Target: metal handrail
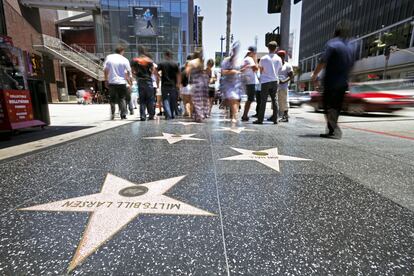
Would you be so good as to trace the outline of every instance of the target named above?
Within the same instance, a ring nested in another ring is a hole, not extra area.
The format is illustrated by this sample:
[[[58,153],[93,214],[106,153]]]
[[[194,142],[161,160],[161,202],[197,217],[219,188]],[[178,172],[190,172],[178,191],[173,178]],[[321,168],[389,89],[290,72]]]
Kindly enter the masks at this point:
[[[84,55],[95,61],[98,64],[103,66],[103,64],[100,59],[100,58],[95,55],[92,53],[86,50],[82,47],[77,44],[71,44],[70,47],[80,52]]]
[[[43,46],[51,48],[58,51],[61,54],[65,56],[70,59],[73,59],[73,57],[69,57],[63,52],[67,51],[76,55],[79,59],[78,63],[85,66],[86,64],[88,70],[90,70],[96,74],[97,76],[101,75],[103,71],[103,67],[100,61],[97,62],[86,55],[85,51],[81,50],[80,47],[76,49],[68,45],[59,39],[48,35],[42,34],[42,41]]]

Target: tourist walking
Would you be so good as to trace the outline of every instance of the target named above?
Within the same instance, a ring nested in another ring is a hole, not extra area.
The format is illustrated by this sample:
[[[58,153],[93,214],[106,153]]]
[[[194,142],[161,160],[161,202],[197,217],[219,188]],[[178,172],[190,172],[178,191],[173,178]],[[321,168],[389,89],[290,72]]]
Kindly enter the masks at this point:
[[[138,88],[138,83],[135,77],[133,75],[132,79],[131,94],[131,104],[133,109],[137,109],[138,107],[138,97],[139,93]]]
[[[158,64],[157,72],[161,72],[161,89],[163,105],[166,120],[173,119],[179,115],[177,101],[178,103],[178,90],[180,85],[181,79],[180,81],[181,76],[177,62],[172,61],[172,54],[169,50],[164,53],[164,61]]]
[[[242,121],[248,121],[249,119],[248,115],[250,108],[252,102],[254,102],[256,94],[256,72],[258,71],[258,67],[256,55],[256,47],[249,47],[248,52],[245,57],[243,61],[241,70],[243,75],[243,81],[245,86],[245,90],[247,95],[247,100],[245,104],[244,112],[242,117]]]
[[[207,104],[208,108],[208,117],[212,116],[211,115],[211,111],[214,104],[215,97],[216,91],[215,84],[217,80],[217,77],[215,73],[213,68],[214,66],[214,61],[213,59],[209,59],[207,62],[206,74],[209,80],[208,89],[208,100]]]
[[[146,121],[146,111],[148,112],[150,120],[153,120],[155,115],[154,100],[154,89],[152,80],[151,76],[153,71],[154,64],[152,60],[146,52],[145,48],[140,47],[139,52],[140,52],[140,56],[132,60],[132,64],[133,72],[138,80],[139,94],[140,113],[140,117],[141,121]]]
[[[221,88],[225,99],[230,109],[230,117],[232,123],[236,123],[238,118],[238,114],[241,96],[243,89],[241,81],[240,67],[237,63],[237,56],[241,45],[237,42],[232,45],[230,56],[223,60],[221,75],[222,75],[221,84]]]
[[[193,116],[196,122],[201,122],[206,117],[205,106],[206,98],[208,98],[208,80],[205,74],[204,69],[204,63],[203,56],[201,51],[196,51],[193,55],[193,59],[189,63],[187,67],[187,74],[189,75],[192,92],[192,97],[194,109],[193,110]]]
[[[349,75],[354,63],[353,51],[347,39],[349,38],[350,32],[350,24],[346,21],[342,21],[337,24],[333,38],[326,43],[325,50],[312,76],[312,78],[316,88],[318,85],[318,76],[322,69],[325,69],[323,84],[324,91],[323,96],[323,103],[327,125],[327,132],[320,135],[321,137],[339,139],[342,137],[342,132],[338,124],[338,120],[343,104],[345,93],[348,88],[348,83]]]
[[[268,45],[269,54],[261,58],[259,64],[260,71],[261,95],[261,100],[259,110],[258,119],[252,123],[257,124],[263,124],[264,117],[266,109],[266,105],[268,96],[270,95],[272,104],[273,112],[272,120],[273,119],[273,124],[277,124],[278,112],[277,94],[278,82],[279,78],[278,77],[279,72],[282,66],[282,60],[275,52],[278,46],[277,41],[271,41]]]
[[[158,65],[154,63],[153,71],[151,76],[153,84],[154,90],[154,96],[156,101],[154,109],[156,110],[157,106],[159,110],[159,112],[156,116],[160,116],[164,115],[163,108],[162,100],[162,96],[160,84],[160,77],[158,71]]]
[[[187,61],[185,64],[181,69],[181,84],[180,95],[182,99],[184,108],[184,114],[182,114],[186,117],[192,117],[193,104],[192,103],[192,94],[191,85],[190,85],[188,76],[186,70],[189,60],[191,60],[191,56],[187,56]]]
[[[289,82],[294,79],[293,68],[290,63],[286,62],[286,52],[283,50],[278,50],[277,55],[282,59],[282,67],[279,73],[278,99],[279,110],[279,114],[281,117],[280,122],[288,122],[288,117],[289,119],[288,112],[289,107],[288,96],[288,90]]]
[[[131,69],[129,61],[123,56],[125,52],[124,47],[120,46],[115,49],[115,53],[107,56],[104,65],[104,70],[105,84],[109,91],[110,98],[111,116],[111,120],[115,119],[114,118],[115,112],[115,105],[118,104],[121,120],[126,119],[127,110],[126,103],[126,98],[128,91],[127,87],[127,83],[130,83],[130,79]]]

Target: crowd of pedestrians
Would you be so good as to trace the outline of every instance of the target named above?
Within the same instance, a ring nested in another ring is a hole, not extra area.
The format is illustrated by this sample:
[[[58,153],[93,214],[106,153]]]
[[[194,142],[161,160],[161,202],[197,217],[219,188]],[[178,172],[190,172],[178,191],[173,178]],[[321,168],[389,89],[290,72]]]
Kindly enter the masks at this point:
[[[156,64],[143,46],[139,48],[139,56],[129,61],[124,57],[125,49],[121,46],[116,49],[114,54],[108,55],[104,63],[106,83],[110,93],[111,119],[115,118],[115,105],[118,104],[121,119],[126,119],[127,113],[134,114],[134,109],[139,109],[139,114],[141,121],[152,120],[159,116],[164,116],[167,121],[180,116],[190,118],[199,123],[211,116],[211,111],[217,96],[217,89],[221,92],[221,106],[228,115],[229,120],[234,123],[238,122],[243,95],[248,96],[240,120],[249,122],[249,113],[252,102],[257,102],[254,124],[263,124],[268,96],[270,95],[273,113],[269,120],[276,124],[280,121],[288,122],[288,105],[287,92],[289,82],[293,80],[293,72],[292,67],[286,60],[286,52],[278,49],[277,43],[273,41],[268,44],[269,53],[258,60],[256,47],[249,47],[241,62],[239,58],[241,50],[239,42],[233,44],[229,56],[222,61],[220,73],[214,67],[215,61],[211,59],[205,62],[202,51],[197,51],[187,58],[186,63],[180,68],[170,51],[164,52],[163,61]],[[159,114],[155,114],[158,107]]]

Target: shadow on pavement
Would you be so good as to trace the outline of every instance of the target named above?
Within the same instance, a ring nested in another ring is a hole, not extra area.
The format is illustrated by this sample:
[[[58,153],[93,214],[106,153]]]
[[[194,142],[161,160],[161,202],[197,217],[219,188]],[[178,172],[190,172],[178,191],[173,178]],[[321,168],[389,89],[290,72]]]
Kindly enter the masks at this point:
[[[302,135],[298,135],[299,138],[316,138],[321,139],[320,134],[306,134]]]
[[[9,132],[5,133],[0,133],[0,150],[8,147],[15,146],[31,142],[64,134],[89,128],[92,126],[50,126],[43,129],[39,128],[32,128],[19,130],[14,133]]]

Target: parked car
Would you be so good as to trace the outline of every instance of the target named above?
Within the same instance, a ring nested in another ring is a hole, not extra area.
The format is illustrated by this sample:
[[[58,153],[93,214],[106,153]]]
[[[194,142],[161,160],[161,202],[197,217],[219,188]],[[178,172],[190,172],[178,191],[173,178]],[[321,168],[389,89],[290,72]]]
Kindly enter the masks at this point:
[[[407,107],[414,107],[414,81],[406,80],[394,80],[393,82],[389,81],[376,82],[356,83],[350,84],[350,90],[346,92],[343,108],[343,111],[350,114],[359,115],[369,112],[382,112],[391,113]],[[317,111],[323,110],[322,94],[318,92],[312,92],[310,104]]]
[[[288,92],[288,99],[290,107],[296,106],[300,106],[303,104],[310,102],[311,98],[310,94],[305,92],[296,92],[292,90],[291,90],[289,91]]]

